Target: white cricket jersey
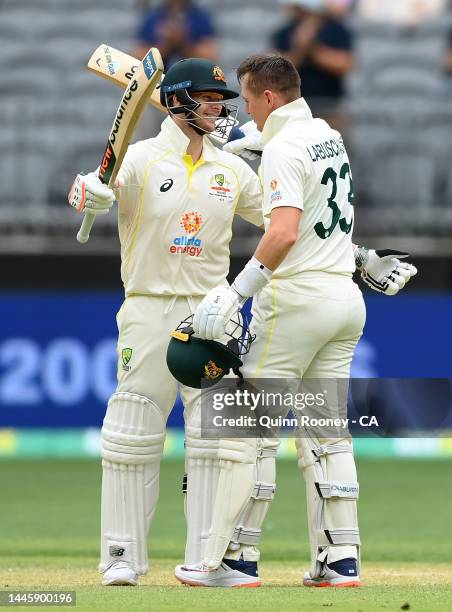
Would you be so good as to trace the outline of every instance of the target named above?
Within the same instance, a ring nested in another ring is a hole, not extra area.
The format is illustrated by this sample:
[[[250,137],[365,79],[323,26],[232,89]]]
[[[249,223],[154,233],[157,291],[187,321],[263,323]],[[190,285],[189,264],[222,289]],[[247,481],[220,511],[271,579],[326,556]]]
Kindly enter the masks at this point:
[[[234,213],[259,226],[263,224],[261,186],[258,177],[242,159],[218,149],[205,136],[202,157],[195,165],[186,153],[189,140],[169,116],[162,124],[161,132],[154,138],[139,142],[129,147],[118,176],[119,186],[116,190],[119,207],[118,219],[122,261],[121,273],[126,295],[204,295],[212,288],[224,282],[229,269],[229,244],[232,233],[231,228]]]
[[[263,203],[264,219],[266,230],[270,222],[270,213],[275,207],[287,206],[299,208],[302,212],[297,240],[282,263],[273,274],[275,278],[282,278],[306,272],[326,272],[351,276],[355,269],[351,238],[353,225],[353,186],[349,161],[341,135],[321,119],[314,119],[306,102],[301,98],[272,112],[264,125],[262,140],[265,146],[259,171],[264,192]]]

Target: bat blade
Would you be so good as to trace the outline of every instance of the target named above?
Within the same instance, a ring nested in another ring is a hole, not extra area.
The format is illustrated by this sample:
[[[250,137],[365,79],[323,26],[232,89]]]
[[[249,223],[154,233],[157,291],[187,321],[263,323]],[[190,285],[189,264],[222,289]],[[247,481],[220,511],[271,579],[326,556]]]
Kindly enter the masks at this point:
[[[87,66],[88,70],[121,87],[126,88],[134,77],[137,70],[140,65],[140,61],[131,56],[104,43],[94,51],[89,60]],[[167,109],[160,104],[160,97],[158,91],[154,90],[147,101],[154,107],[163,112],[167,112]]]
[[[128,147],[132,134],[149,98],[161,80],[164,68],[161,56],[157,48],[152,48],[138,65],[133,74],[128,84],[116,113],[99,170],[99,179],[112,188]],[[87,243],[95,215],[86,213],[76,239],[82,243]]]

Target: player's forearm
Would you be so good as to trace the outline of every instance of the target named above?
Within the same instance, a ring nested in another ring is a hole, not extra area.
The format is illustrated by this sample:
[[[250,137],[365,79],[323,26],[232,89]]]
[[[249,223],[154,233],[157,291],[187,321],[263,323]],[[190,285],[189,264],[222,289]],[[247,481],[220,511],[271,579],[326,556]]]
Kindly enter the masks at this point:
[[[294,232],[286,231],[282,228],[270,228],[264,235],[258,245],[255,252],[254,257],[271,270],[275,271],[285,258],[295,242],[298,235]]]
[[[272,274],[282,262],[287,255],[297,238],[297,233],[289,228],[281,228],[277,225],[274,228],[270,227],[264,235],[259,244],[253,256],[242,271],[236,278],[232,284],[231,288],[239,295],[241,303],[258,292],[270,281]]]
[[[310,51],[310,58],[321,68],[339,77],[344,76],[352,70],[354,66],[353,54],[348,51],[338,50],[319,45],[315,45]]]

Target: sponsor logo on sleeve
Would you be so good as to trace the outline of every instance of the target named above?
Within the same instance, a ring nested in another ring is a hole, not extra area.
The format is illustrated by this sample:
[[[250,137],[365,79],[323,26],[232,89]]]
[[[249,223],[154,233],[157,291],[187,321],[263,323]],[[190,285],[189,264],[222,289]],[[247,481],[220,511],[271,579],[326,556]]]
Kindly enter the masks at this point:
[[[282,200],[283,196],[282,195],[281,190],[278,189],[278,182],[275,178],[270,181],[270,187],[271,191],[270,196],[270,203],[273,204]]]
[[[273,204],[282,200],[282,196],[283,197],[280,190],[279,190],[272,192],[270,195],[270,200],[271,204]]]

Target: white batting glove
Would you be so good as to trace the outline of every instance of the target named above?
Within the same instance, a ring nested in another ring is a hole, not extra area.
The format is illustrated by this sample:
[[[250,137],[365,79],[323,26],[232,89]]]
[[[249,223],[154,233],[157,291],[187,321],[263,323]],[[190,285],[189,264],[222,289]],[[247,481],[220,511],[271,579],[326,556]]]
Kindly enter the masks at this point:
[[[239,127],[239,130],[243,133],[243,137],[238,138],[228,142],[228,143],[223,146],[224,151],[240,155],[242,157],[251,160],[259,158],[264,147],[261,138],[261,134],[257,129],[257,127],[254,121],[250,121]]]
[[[220,286],[213,289],[208,293],[197,307],[194,314],[193,323],[193,329],[196,334],[203,338],[211,340],[222,338],[225,333],[226,326],[230,319],[237,313],[240,303],[240,297],[234,290],[228,287]]]
[[[411,277],[417,274],[417,270],[412,264],[401,262],[399,258],[404,258],[410,256],[406,253],[393,250],[370,250],[359,245],[354,251],[356,267],[361,271],[361,276],[365,283],[374,290],[390,296],[396,295],[404,287]]]
[[[70,205],[77,209],[78,212],[88,212],[95,215],[104,215],[109,212],[115,200],[115,196],[113,190],[103,183],[100,180],[94,172],[84,175],[78,174],[75,179],[68,196],[68,200]]]

